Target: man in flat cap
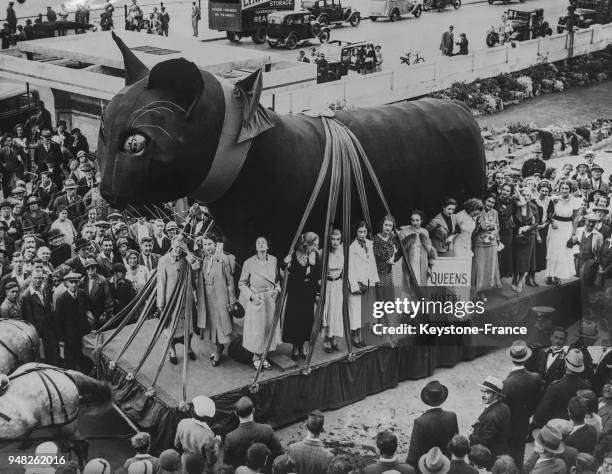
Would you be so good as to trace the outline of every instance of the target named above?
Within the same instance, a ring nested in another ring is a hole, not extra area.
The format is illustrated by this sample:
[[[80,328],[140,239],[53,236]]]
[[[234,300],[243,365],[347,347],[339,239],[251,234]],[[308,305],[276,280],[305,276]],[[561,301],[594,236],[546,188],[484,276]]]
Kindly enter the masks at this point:
[[[425,385],[421,392],[421,399],[425,405],[432,407],[427,410],[419,417],[415,419],[412,432],[406,463],[417,469],[419,459],[431,449],[436,446],[443,450],[448,456],[448,444],[454,435],[459,432],[458,427],[457,417],[454,412],[442,410],[441,406],[446,400],[448,396],[448,388],[444,385],[437,381],[431,381]]]
[[[509,431],[511,420],[511,415],[509,407],[502,401],[503,383],[499,378],[489,376],[480,384],[482,400],[486,407],[474,425],[469,440],[471,445],[481,444],[488,448],[494,457],[509,453]]]
[[[223,463],[237,468],[246,464],[246,454],[250,445],[257,442],[265,444],[269,449],[271,453],[268,468],[271,466],[272,462],[275,458],[283,453],[279,440],[277,439],[271,426],[254,422],[254,408],[253,403],[249,397],[244,396],[238,400],[235,406],[235,413],[238,418],[240,423],[239,427],[227,435],[224,444],[224,456]]]
[[[182,455],[181,457],[184,469],[186,460],[189,455],[196,455],[201,457],[205,463],[207,468],[210,469],[216,464],[218,453],[218,440],[209,425],[210,421],[214,417],[216,410],[214,401],[208,397],[200,395],[195,397],[192,401],[193,411],[193,417],[181,420],[178,424],[174,443],[176,448]]]
[[[22,306],[20,300],[20,289],[18,284],[14,282],[8,282],[4,289],[6,297],[5,298],[0,305],[0,318],[5,319],[24,319],[22,312]]]

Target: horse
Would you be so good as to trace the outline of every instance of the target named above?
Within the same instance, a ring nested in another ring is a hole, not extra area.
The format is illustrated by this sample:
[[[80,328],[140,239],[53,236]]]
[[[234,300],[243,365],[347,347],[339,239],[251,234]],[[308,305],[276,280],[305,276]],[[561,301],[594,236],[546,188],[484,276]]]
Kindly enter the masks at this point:
[[[100,409],[107,408],[113,399],[108,385],[85,375],[77,371],[60,369],[46,364],[36,363],[28,363],[21,366],[10,375],[8,388],[0,397],[0,442],[27,441],[33,432],[44,428],[51,429],[53,439],[63,442],[74,450],[81,466],[87,460],[88,443],[80,434],[78,428],[78,415],[81,404],[89,404]]]
[[[25,363],[37,361],[39,357],[41,341],[33,325],[26,321],[18,319],[0,319],[0,373],[9,374],[13,372],[16,368]]]

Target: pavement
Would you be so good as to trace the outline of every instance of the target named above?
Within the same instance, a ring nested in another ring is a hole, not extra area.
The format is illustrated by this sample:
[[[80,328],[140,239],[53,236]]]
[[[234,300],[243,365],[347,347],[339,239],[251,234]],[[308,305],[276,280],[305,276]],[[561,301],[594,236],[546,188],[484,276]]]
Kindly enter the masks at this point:
[[[558,17],[566,11],[566,2],[558,0],[528,0],[524,3],[513,2],[507,6],[497,1],[493,6],[483,1],[466,1],[460,9],[456,10],[450,7],[441,12],[434,11],[426,12],[418,19],[411,16],[394,23],[381,19],[373,23],[367,16],[369,0],[347,0],[346,5],[350,5],[360,11],[363,19],[360,25],[354,28],[349,25],[331,28],[331,39],[350,41],[368,41],[382,46],[383,68],[400,66],[400,56],[410,50],[419,51],[425,59],[440,55],[439,46],[442,32],[446,30],[450,24],[454,25],[456,38],[464,31],[467,35],[470,49],[484,48],[486,32],[493,25],[498,25],[503,12],[510,8],[525,10],[544,8],[545,19],[555,28]],[[195,41],[207,41],[216,40],[232,47],[269,51],[269,45],[256,45],[248,38],[244,38],[239,44],[234,44],[225,39],[225,33],[208,30],[207,0],[202,1],[202,20],[200,24],[200,34],[198,38],[192,36],[190,12],[192,2],[183,0],[170,0],[163,2],[170,16],[170,36],[181,36],[191,38]],[[28,0],[22,5],[16,3],[15,7],[18,17],[30,16],[46,10],[47,0]],[[123,2],[114,2],[115,8],[114,20],[118,32],[123,28]],[[280,55],[281,59],[294,60],[299,52],[276,48],[274,52]],[[144,13],[147,14],[160,4],[140,1]],[[104,0],[91,0],[92,7],[102,7]],[[92,11],[91,20],[95,23],[99,17],[100,10]],[[71,3],[66,2],[69,11],[74,8]],[[112,43],[101,47],[115,47]],[[320,44],[316,41],[311,44],[316,47]],[[295,0],[299,7],[301,0]],[[59,10],[59,3],[53,3]]]

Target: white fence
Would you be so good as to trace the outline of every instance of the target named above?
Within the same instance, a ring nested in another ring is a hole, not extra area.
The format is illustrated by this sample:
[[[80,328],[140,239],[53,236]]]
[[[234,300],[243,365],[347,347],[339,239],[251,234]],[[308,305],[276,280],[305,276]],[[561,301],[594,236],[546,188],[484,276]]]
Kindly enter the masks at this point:
[[[355,106],[378,105],[420,96],[449,87],[453,82],[462,81],[471,82],[479,78],[493,77],[499,74],[517,71],[545,62],[552,62],[569,58],[570,36],[566,33],[517,43],[515,48],[509,45],[477,50],[468,55],[449,57],[440,56],[437,60],[409,66],[397,67],[388,71],[366,75],[349,75],[341,80],[286,92],[275,93],[271,91],[262,95],[262,103],[280,113],[297,113],[303,110],[324,108],[332,102],[343,101]],[[596,25],[588,29],[579,30],[574,33],[573,48],[573,55],[577,56],[604,49],[608,45],[612,43],[612,24]]]

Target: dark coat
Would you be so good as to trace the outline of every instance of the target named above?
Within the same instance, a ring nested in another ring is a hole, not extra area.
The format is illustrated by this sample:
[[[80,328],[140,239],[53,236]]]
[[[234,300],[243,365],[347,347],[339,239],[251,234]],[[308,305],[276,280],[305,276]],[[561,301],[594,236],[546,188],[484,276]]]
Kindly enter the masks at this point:
[[[62,264],[66,262],[71,258],[72,254],[72,250],[70,245],[64,243],[57,247],[49,247],[51,251],[51,255],[50,262],[53,266],[55,268]]]
[[[263,443],[271,450],[271,456],[268,461],[270,467],[274,458],[275,458],[283,453],[281,445],[270,425],[252,422],[241,423],[234,431],[227,434],[224,445],[224,455],[223,464],[234,466],[236,468],[242,465],[246,465],[246,454],[249,447],[254,443]]]
[[[82,282],[82,289],[88,294],[91,310],[97,321],[102,317],[110,318],[113,315],[114,301],[108,281],[103,276],[99,275],[94,279],[91,291],[89,291],[89,283],[90,279],[88,275]]]
[[[462,460],[451,460],[450,467],[448,474],[478,474],[479,471],[474,467]]]
[[[562,378],[565,374],[565,353],[562,351],[548,369],[546,369],[546,365],[550,347],[549,348],[543,349],[538,353],[536,364],[537,370],[542,380],[545,389],[553,382]]]
[[[148,270],[152,270],[156,268],[157,268],[158,262],[160,257],[161,256],[154,253],[150,253],[151,263],[151,268],[147,268]],[[145,263],[144,254],[140,253],[138,260],[138,264],[147,267]]]
[[[69,206],[68,199],[65,193],[55,199],[53,207],[55,214],[57,214],[59,209],[67,208],[68,213],[68,217],[72,222],[77,227],[80,220],[85,213],[86,207],[80,195],[76,194],[74,200]]]
[[[587,453],[592,454],[598,439],[597,431],[593,426],[585,424],[574,432],[569,435],[565,442],[566,445],[576,448],[578,452]]]
[[[10,147],[6,146],[0,150],[0,163],[2,166],[2,173],[9,174],[15,174],[19,177],[23,177],[24,167],[27,159],[27,155],[21,148],[14,146]],[[17,158],[21,155],[22,161]]]
[[[171,244],[170,240],[169,238],[165,236],[162,238],[161,245],[158,242],[154,235],[153,237],[153,248],[152,252],[159,255],[164,255],[169,251]]]
[[[67,291],[59,295],[56,302],[55,312],[57,316],[60,333],[62,340],[80,344],[81,337],[89,332],[90,328],[86,313],[90,310],[90,305],[87,296],[82,290],[78,289],[76,299]]]
[[[59,191],[58,185],[54,182],[51,182],[50,188],[46,189],[41,186],[38,187],[37,191],[37,195],[40,202],[40,208],[52,209],[55,198]]]
[[[509,444],[510,454],[520,466],[524,457],[525,442],[529,429],[529,421],[535,410],[539,401],[541,394],[542,383],[539,374],[527,371],[525,368],[511,372],[505,380],[503,389],[504,401],[509,407],[511,415],[511,421],[509,429]]]
[[[509,453],[508,445],[510,422],[511,424],[511,415],[509,407],[504,403],[498,400],[487,407],[479,417],[477,421],[473,426],[473,432],[470,436],[470,445],[481,444],[488,448],[495,457],[500,455]]]
[[[71,267],[73,271],[82,275],[83,276],[87,276],[87,272],[83,264],[79,255],[75,255],[75,256],[66,261],[65,264]]]
[[[550,384],[545,393],[535,413],[533,422],[536,427],[541,427],[550,420],[555,418],[568,419],[567,407],[570,399],[575,396],[577,391],[583,389],[591,389],[591,384],[580,376],[580,374],[575,374],[571,373],[566,375],[561,379]]]
[[[130,281],[124,280],[118,283],[113,280],[110,283],[110,290],[113,298],[114,306],[114,310],[115,314],[124,308],[132,299],[135,295],[134,289]]]
[[[42,341],[47,362],[56,366],[59,362],[59,352],[58,327],[56,319],[52,309],[51,296],[45,292],[41,292],[43,296],[42,301],[39,296],[32,294],[29,287],[22,294],[22,309],[23,319],[34,325],[38,334]]]
[[[44,145],[41,143],[36,146],[34,153],[34,161],[39,168],[43,170],[47,169],[46,164],[47,161],[52,161],[58,170],[63,163],[63,157],[60,146],[53,142],[51,142],[49,146],[49,150],[47,151]]]
[[[446,411],[441,408],[432,408],[419,417],[414,422],[410,444],[406,462],[417,469],[420,457],[434,447],[439,447],[445,454],[449,455],[448,450],[448,444],[454,435],[459,433],[458,426],[457,417],[454,412]]]

